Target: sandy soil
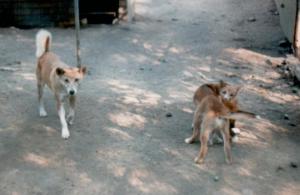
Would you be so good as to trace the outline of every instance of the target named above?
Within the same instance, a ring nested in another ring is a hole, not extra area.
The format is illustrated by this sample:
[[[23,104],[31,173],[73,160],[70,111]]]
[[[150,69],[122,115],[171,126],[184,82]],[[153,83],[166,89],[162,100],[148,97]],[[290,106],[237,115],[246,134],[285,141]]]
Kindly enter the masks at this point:
[[[0,195],[45,194],[203,194],[266,194],[297,194],[300,190],[300,166],[299,148],[300,142],[299,126],[300,114],[299,96],[282,76],[270,64],[280,64],[285,57],[278,46],[278,42],[284,38],[279,25],[279,17],[273,14],[276,9],[273,1],[199,0],[137,0],[137,20],[132,24],[122,23],[113,26],[97,25],[82,29],[81,35],[83,63],[88,66],[89,72],[81,87],[75,124],[70,128],[71,136],[67,142],[60,137],[60,124],[56,113],[53,95],[47,90],[46,95],[46,108],[49,114],[47,118],[38,118],[35,73],[35,49],[34,36],[38,29],[24,30],[13,28],[0,29],[0,175]],[[217,81],[222,78],[229,83],[243,85],[243,89],[239,97],[242,108],[260,114],[263,120],[242,120],[236,125],[242,130],[239,143],[234,144],[232,150],[234,163],[230,166],[225,164],[222,146],[218,145],[209,148],[209,152],[204,165],[196,165],[193,161],[199,150],[199,143],[189,145],[184,143],[184,138],[190,136],[193,107],[192,96],[195,89],[203,83]],[[53,50],[60,55],[65,62],[75,65],[75,41],[73,29],[51,28],[54,40]],[[257,20],[253,22],[247,20],[253,17]],[[166,117],[166,113],[171,113],[172,117]],[[283,117],[288,113],[288,120]]]

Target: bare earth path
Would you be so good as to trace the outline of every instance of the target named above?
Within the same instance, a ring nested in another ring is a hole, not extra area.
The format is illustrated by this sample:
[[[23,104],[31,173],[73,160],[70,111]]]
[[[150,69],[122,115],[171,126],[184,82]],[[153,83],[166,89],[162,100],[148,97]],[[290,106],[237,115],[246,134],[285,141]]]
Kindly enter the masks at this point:
[[[273,1],[199,0],[137,0],[137,21],[132,24],[121,24],[113,26],[97,25],[82,30],[82,57],[90,72],[81,87],[75,125],[70,128],[72,137],[65,142],[60,136],[60,128],[53,97],[47,90],[46,97],[46,106],[49,116],[45,118],[38,118],[35,76],[34,37],[38,29],[22,30],[12,28],[0,29],[0,195],[67,194],[91,195],[98,194],[258,194],[297,194],[300,190],[300,167],[294,168],[290,166],[291,162],[300,165],[299,144],[300,110],[299,95],[293,93],[287,83],[267,62],[281,63],[283,57],[278,54],[278,41],[284,38],[279,26],[278,19],[272,12],[275,8]],[[210,146],[205,165],[195,165],[193,160],[199,150],[200,144],[186,145],[183,140],[191,134],[191,126],[193,106],[191,99],[195,89],[204,82],[218,81],[220,79],[244,86],[239,98],[243,108],[260,114],[264,119],[258,120],[241,121],[237,124],[241,129],[240,142],[233,145],[232,151],[234,159],[233,165],[229,166],[225,164],[222,146]],[[74,30],[51,28],[54,38],[53,50],[57,53],[69,64],[75,64],[74,47]],[[289,120],[284,120],[284,114],[289,114]],[[246,21],[255,16],[256,22]],[[171,113],[172,117],[167,118],[166,113]],[[214,182],[216,175],[220,179]]]

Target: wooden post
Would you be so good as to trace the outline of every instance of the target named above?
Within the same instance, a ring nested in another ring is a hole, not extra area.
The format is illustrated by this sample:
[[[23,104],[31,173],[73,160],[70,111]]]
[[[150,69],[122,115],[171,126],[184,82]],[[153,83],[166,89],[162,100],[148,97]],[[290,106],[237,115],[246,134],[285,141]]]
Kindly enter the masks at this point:
[[[80,49],[80,39],[79,34],[80,30],[79,13],[79,0],[74,0],[74,7],[75,19],[75,23],[76,39],[76,49],[77,63],[77,67],[80,68],[81,66],[81,59],[80,54],[81,56]]]
[[[294,34],[293,47],[296,58],[297,56],[299,60],[300,58],[300,12],[299,14],[300,10],[300,4],[298,0],[296,2],[296,9],[297,7],[296,13],[294,29]]]
[[[132,22],[134,20],[135,8],[135,0],[126,0],[127,8],[126,7],[127,11],[127,18],[128,22]]]

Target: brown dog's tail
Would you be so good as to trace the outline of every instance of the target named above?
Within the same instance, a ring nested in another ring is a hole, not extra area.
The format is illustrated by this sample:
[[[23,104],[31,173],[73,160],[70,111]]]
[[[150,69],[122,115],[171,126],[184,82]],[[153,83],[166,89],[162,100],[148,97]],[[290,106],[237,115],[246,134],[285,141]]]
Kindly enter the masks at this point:
[[[230,119],[235,120],[237,120],[245,118],[252,118],[261,119],[261,117],[260,116],[253,113],[241,110],[238,110],[238,111],[231,113],[228,114],[224,116],[220,116],[220,118]]]
[[[51,45],[51,41],[52,37],[50,32],[42,29],[42,30],[39,31],[36,36],[36,57],[39,58],[46,52],[50,51]]]
[[[235,113],[243,115],[251,118],[255,118],[260,119],[261,117],[260,116],[255,114],[251,112],[240,110],[236,111]]]

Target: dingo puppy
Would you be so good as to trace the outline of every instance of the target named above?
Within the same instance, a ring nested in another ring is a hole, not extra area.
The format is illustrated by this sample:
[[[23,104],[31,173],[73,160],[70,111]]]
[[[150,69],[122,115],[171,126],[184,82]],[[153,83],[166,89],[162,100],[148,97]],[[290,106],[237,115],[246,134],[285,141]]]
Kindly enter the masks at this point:
[[[56,100],[58,113],[62,128],[61,133],[62,138],[67,139],[70,135],[67,122],[71,125],[74,121],[76,95],[78,91],[78,87],[81,80],[84,76],[86,72],[86,67],[78,68],[73,68],[68,66],[63,62],[59,58],[59,57],[50,51],[52,38],[51,33],[45,30],[40,30],[36,36],[36,49],[37,65],[36,72],[38,93],[39,107],[39,116],[44,117],[48,115],[44,107],[43,98],[43,91],[45,84],[47,85],[54,94]],[[64,105],[66,99],[69,99],[70,109],[66,120]]]
[[[224,150],[226,158],[226,162],[230,164],[232,160],[231,160],[230,137],[229,124],[229,120],[221,117],[226,116],[229,112],[220,99],[220,98],[213,95],[208,95],[210,96],[205,97],[201,103],[197,107],[195,112],[194,123],[194,131],[199,135],[200,133],[200,140],[201,144],[200,151],[199,155],[195,159],[195,163],[203,163],[205,157],[208,149],[207,145],[209,140],[210,135],[216,130],[217,130],[222,134],[224,143]]]
[[[231,161],[230,140],[230,120],[234,120],[238,119],[243,116],[254,118],[258,118],[257,116],[251,113],[235,110],[232,113],[232,108],[228,107],[226,103],[231,103],[235,102],[238,93],[241,87],[227,85],[220,90],[220,96],[213,95],[209,95],[203,98],[203,100],[197,105],[194,116],[193,125],[194,129],[192,137],[186,139],[186,143],[192,143],[200,133],[201,150],[200,151],[199,156],[195,158],[195,163],[201,163],[203,162],[207,152],[207,145],[210,137],[215,131],[221,134],[223,138],[225,155],[226,157],[226,162],[230,164],[232,160]]]
[[[216,97],[220,96],[224,96],[222,103],[228,108],[230,112],[235,113],[242,113],[252,118],[259,117],[254,114],[250,112],[244,111],[239,109],[238,102],[236,98],[235,99],[236,96],[234,88],[227,83],[221,80],[220,79],[219,83],[214,83],[216,84],[210,83],[201,85],[196,91],[193,98],[193,101],[196,106],[196,107],[201,103],[204,98],[210,95],[216,96]],[[241,131],[237,128],[235,128],[235,121],[236,120],[232,119],[228,122],[230,122],[230,137],[231,137],[230,141],[237,141],[238,139],[236,132],[237,132]],[[193,136],[185,139],[185,142],[190,144],[193,143],[198,136],[194,131]],[[213,143],[213,140],[215,140],[219,143],[222,143],[222,139],[216,136],[212,136],[213,139],[210,139],[210,145],[214,144]],[[222,90],[225,88],[227,90]],[[224,94],[227,93],[228,91],[228,94]]]

